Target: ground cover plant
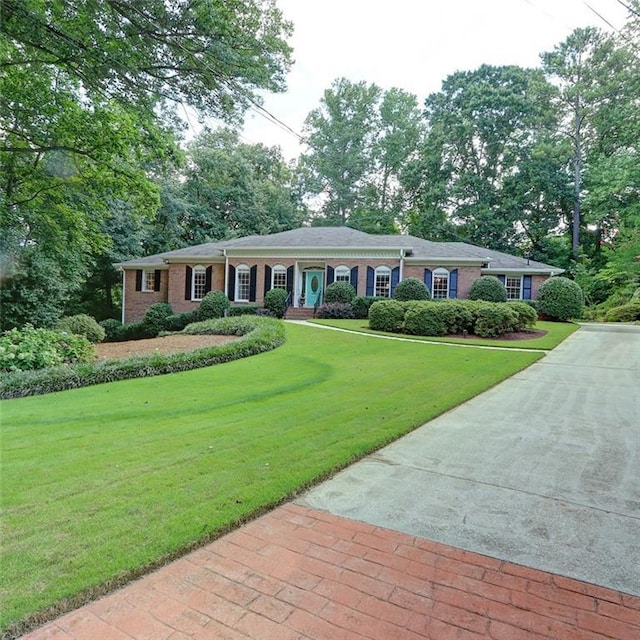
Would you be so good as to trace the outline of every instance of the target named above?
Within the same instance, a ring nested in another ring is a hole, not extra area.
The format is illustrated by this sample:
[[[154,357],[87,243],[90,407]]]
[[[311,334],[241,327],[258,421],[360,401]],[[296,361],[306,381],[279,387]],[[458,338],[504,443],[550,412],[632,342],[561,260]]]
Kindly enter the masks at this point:
[[[1,627],[23,630],[18,622],[48,607],[78,604],[82,599],[101,593],[104,583],[116,585],[255,514],[486,389],[539,359],[540,353],[452,348],[448,346],[372,339],[365,336],[287,324],[287,342],[277,350],[222,365],[164,376],[123,381],[46,395],[2,402],[3,482],[3,518]]]
[[[413,340],[439,343],[460,344],[470,346],[488,346],[509,348],[543,350],[551,350],[579,328],[578,324],[546,321],[538,321],[531,330],[545,332],[538,337],[528,337],[521,339],[488,339],[473,337],[458,337],[446,336],[442,337],[424,336],[400,336],[396,333],[376,331],[369,328],[367,320],[359,319],[354,320],[316,319],[312,323],[325,325],[348,331],[378,335],[382,335],[398,339],[407,338]]]

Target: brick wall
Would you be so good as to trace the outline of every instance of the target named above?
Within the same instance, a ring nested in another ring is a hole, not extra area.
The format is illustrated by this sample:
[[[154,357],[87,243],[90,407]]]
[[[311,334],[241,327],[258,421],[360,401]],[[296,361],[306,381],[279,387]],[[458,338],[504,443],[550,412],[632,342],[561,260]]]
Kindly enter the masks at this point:
[[[124,286],[125,288],[125,307],[124,322],[127,324],[141,321],[150,305],[157,302],[167,302],[168,285],[169,279],[167,270],[160,271],[160,291],[136,291],[136,276],[137,270],[126,270]]]
[[[187,266],[195,267],[195,263],[191,265],[181,264],[169,264],[169,276],[170,288],[168,294],[168,301],[173,310],[176,314],[194,310],[198,308],[199,301],[185,300],[186,270]],[[206,263],[198,263],[206,268],[212,266],[212,290],[224,290],[224,277],[225,265],[221,263],[210,264]]]
[[[469,293],[470,288],[473,282],[481,276],[481,270],[479,266],[452,267],[448,266],[445,269],[450,270],[456,268],[458,271],[458,284],[457,288],[458,294],[458,298],[467,298]],[[405,265],[404,274],[404,278],[414,277],[424,283],[424,270],[427,268],[433,271],[443,265],[432,264],[430,265]]]

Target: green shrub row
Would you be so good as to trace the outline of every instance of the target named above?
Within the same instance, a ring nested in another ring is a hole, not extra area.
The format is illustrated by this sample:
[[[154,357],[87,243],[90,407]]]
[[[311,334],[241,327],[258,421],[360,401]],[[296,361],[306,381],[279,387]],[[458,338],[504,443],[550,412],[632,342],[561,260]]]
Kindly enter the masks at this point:
[[[23,329],[11,329],[0,336],[0,372],[23,372],[76,363],[90,362],[95,360],[95,353],[90,342],[84,337],[70,333],[26,325]]]
[[[64,331],[76,335],[83,336],[92,343],[101,343],[105,338],[105,331],[94,318],[86,314],[79,314],[72,316],[66,316],[60,319],[56,327],[60,331]]]
[[[487,338],[496,337],[510,332],[522,330],[535,325],[538,313],[529,305],[522,302],[496,303],[482,301],[456,300],[399,302],[395,300],[379,300],[372,305],[369,311],[369,328],[376,330],[397,333],[406,333],[411,335],[438,336],[468,332]]]
[[[326,319],[353,319],[354,317],[353,304],[340,302],[329,302],[321,305],[318,309],[316,317]]]
[[[167,355],[137,356],[122,360],[111,360],[90,364],[76,364],[39,370],[10,373],[0,379],[0,398],[7,399],[42,394],[120,380],[185,371],[231,361],[274,349],[285,342],[284,324],[274,319],[251,316],[240,317],[206,321],[187,327],[186,333],[205,333],[243,336],[239,340],[222,345],[207,347],[190,352]]]
[[[351,303],[356,296],[356,291],[350,283],[342,281],[337,281],[328,285],[325,292],[324,300],[326,304],[338,303],[347,304]]]
[[[631,322],[640,321],[640,300],[633,300],[626,304],[614,307],[608,310],[605,316],[605,320],[609,322]]]

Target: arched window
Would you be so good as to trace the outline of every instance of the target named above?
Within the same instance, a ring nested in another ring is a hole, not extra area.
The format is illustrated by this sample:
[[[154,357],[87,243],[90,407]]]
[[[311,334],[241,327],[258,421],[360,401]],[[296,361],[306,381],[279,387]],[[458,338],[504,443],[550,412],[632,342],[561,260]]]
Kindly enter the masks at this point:
[[[380,266],[375,269],[375,284],[374,295],[377,297],[390,297],[391,291],[391,269],[386,266]]]
[[[271,288],[273,289],[278,288],[286,290],[287,286],[287,272],[286,268],[282,265],[275,265],[272,269],[272,279]]]
[[[449,297],[449,271],[443,268],[438,268],[433,271],[432,292],[432,299],[443,299]]]
[[[206,293],[206,268],[200,264],[193,267],[192,276],[191,299],[195,301],[202,300]]]
[[[337,282],[345,282],[350,283],[350,269],[343,265],[342,265],[335,268],[335,272],[334,281]]]
[[[236,301],[243,302],[248,302],[250,295],[250,270],[248,266],[243,264],[236,267],[235,299]]]

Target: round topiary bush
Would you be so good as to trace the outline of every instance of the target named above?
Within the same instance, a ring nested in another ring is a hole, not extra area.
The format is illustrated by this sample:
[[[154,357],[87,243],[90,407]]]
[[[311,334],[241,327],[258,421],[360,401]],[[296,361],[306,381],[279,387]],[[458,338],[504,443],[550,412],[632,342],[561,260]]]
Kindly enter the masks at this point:
[[[229,299],[223,291],[216,290],[208,292],[201,301],[198,308],[197,317],[199,321],[224,317],[226,312],[231,306]]]
[[[78,314],[73,316],[67,316],[60,319],[56,326],[58,330],[85,337],[92,343],[98,343],[104,341],[106,334],[105,329],[92,317],[86,314]]]
[[[109,318],[104,320],[99,323],[105,332],[105,341],[110,342],[116,342],[124,340],[125,331],[124,326],[121,321],[113,318]]]
[[[351,303],[354,298],[355,298],[356,292],[354,288],[350,283],[342,281],[334,282],[328,285],[326,289],[324,298],[326,303]]]
[[[145,337],[156,337],[162,331],[166,330],[168,318],[173,315],[173,311],[171,307],[168,303],[158,302],[151,305],[147,310],[141,324],[143,333]]]
[[[286,305],[288,296],[288,292],[286,290],[279,288],[274,288],[267,292],[264,297],[264,307],[268,310],[270,314],[277,318],[283,318],[286,311]]]
[[[391,332],[400,332],[403,328],[405,310],[401,303],[395,300],[386,299],[374,302],[369,309],[369,327],[375,330]]]
[[[507,293],[504,284],[494,276],[484,276],[474,281],[471,286],[468,297],[472,300],[480,300],[492,302],[507,302]]]
[[[575,282],[564,277],[555,276],[543,283],[538,292],[538,298],[539,312],[545,317],[551,320],[566,321],[572,318],[581,318],[584,302],[583,294],[579,285]]]
[[[393,295],[393,299],[400,301],[423,300],[429,300],[431,297],[428,287],[421,281],[417,278],[407,278],[399,283],[395,288]]]

